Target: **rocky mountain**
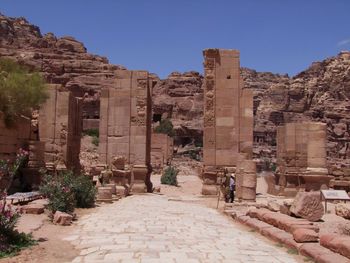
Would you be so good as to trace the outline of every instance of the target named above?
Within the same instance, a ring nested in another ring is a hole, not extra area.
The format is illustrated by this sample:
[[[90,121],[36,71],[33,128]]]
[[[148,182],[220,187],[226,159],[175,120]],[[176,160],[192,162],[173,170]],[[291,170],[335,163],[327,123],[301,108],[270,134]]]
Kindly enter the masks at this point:
[[[330,167],[334,173],[339,173],[340,170],[349,166],[350,148],[350,139],[349,135],[350,129],[350,51],[344,51],[336,56],[326,59],[320,62],[315,62],[306,70],[300,73],[291,79],[271,85],[264,93],[256,113],[255,120],[255,130],[274,131],[276,126],[282,123],[289,122],[295,122],[305,120],[312,120],[327,123],[327,130],[328,140],[327,151],[329,159]]]
[[[245,87],[254,90],[254,110],[255,118],[254,139],[255,143],[254,152],[257,159],[273,159],[275,154],[275,145],[276,127],[281,124],[292,121],[313,120],[327,123],[328,131],[328,155],[332,169],[336,173],[345,167],[349,167],[350,153],[350,100],[350,51],[345,51],[335,56],[313,64],[306,70],[293,77],[265,72],[257,72],[251,69],[242,68],[241,72]],[[38,27],[31,24],[24,18],[10,18],[0,14],[0,56],[13,58],[20,62],[38,70],[43,74],[49,83],[61,84],[76,95],[85,99],[84,118],[99,118],[99,92],[102,87],[107,87],[113,84],[114,71],[125,67],[110,64],[106,58],[88,53],[83,44],[71,37],[64,37],[58,38],[51,33],[42,35]],[[153,91],[153,117],[154,121],[167,117],[171,118],[176,130],[178,144],[184,144],[194,141],[201,141],[203,129],[203,77],[197,72],[192,71],[183,73],[173,72],[167,78],[162,80],[155,76],[157,83]]]
[[[84,113],[86,115],[96,114],[95,111],[90,113],[89,104],[96,105],[96,100],[99,96],[94,93],[104,87],[112,85],[113,72],[117,69],[125,69],[122,66],[109,64],[108,59],[104,57],[88,53],[84,45],[80,42],[69,36],[58,38],[53,34],[49,33],[42,35],[38,27],[29,23],[25,18],[11,18],[0,14],[0,56],[12,58],[23,64],[40,71],[46,79],[48,83],[62,84],[64,88],[72,91],[76,96],[83,97],[85,93],[86,103]]]
[[[155,117],[171,118],[173,124],[177,135],[177,144],[186,144],[192,140],[201,141],[203,134],[203,84],[203,77],[197,72],[191,71],[182,74],[178,72],[173,72],[165,80],[159,80],[153,90],[153,113]]]

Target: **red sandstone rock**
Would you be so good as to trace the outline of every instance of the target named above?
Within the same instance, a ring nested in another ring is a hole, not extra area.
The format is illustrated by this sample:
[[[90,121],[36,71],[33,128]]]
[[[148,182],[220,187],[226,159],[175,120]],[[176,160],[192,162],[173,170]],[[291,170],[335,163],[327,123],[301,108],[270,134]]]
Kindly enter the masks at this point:
[[[295,241],[299,243],[312,242],[317,242],[318,240],[318,234],[314,231],[310,229],[301,228],[297,228],[293,233],[293,237]]]
[[[315,243],[305,243],[300,247],[299,252],[303,255],[309,257],[313,259],[317,262],[328,263],[335,263],[333,262],[340,263],[348,263],[350,262],[347,258],[333,252]]]
[[[304,218],[310,221],[317,221],[321,219],[324,214],[324,208],[321,202],[320,197],[320,193],[318,192],[299,192],[295,198],[295,199],[290,209],[291,213],[292,213],[297,216],[300,217]]]
[[[57,211],[56,211],[54,215],[53,223],[56,224],[63,225],[61,226],[66,226],[71,225],[73,218],[73,216],[69,214],[63,212]]]
[[[245,224],[250,227],[251,227],[256,230],[260,232],[263,229],[269,227],[269,228],[272,226],[266,223],[253,218],[251,218],[247,220],[246,219]]]
[[[44,213],[44,205],[40,204],[27,204],[29,205],[25,205],[21,207],[21,211],[24,213],[29,214],[40,214]]]
[[[348,236],[341,235],[335,234],[326,234],[320,236],[320,244],[325,247],[346,257],[350,259],[350,237]]]
[[[340,203],[336,205],[335,210],[335,211],[337,215],[342,217],[346,219],[350,219],[350,204],[346,203],[347,204],[343,203]]]

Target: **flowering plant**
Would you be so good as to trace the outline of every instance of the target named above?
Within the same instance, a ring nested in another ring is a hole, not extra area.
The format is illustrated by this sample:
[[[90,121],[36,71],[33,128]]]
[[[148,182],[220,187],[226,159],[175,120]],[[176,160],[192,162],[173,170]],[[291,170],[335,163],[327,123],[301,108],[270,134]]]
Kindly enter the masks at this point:
[[[1,160],[0,158],[0,175],[4,176],[9,178],[9,181],[7,185],[4,189],[6,193],[7,191],[11,186],[14,178],[17,174],[20,168],[24,166],[28,160],[29,152],[21,148],[17,152],[15,160],[12,162],[9,160]]]
[[[4,191],[1,195],[0,208],[0,233],[6,234],[12,231],[13,231],[20,216],[20,214],[17,209],[10,204],[6,204],[6,194]]]

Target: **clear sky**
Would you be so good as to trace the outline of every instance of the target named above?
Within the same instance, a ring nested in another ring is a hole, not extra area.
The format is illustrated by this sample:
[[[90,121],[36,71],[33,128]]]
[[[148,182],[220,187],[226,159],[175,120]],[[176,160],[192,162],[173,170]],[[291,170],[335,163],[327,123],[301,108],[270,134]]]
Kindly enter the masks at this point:
[[[241,50],[241,65],[261,71],[268,71],[293,75],[305,69],[314,61],[338,54],[342,50],[350,50],[350,0],[184,0],[61,0],[57,1],[41,0],[0,0],[0,12],[13,17],[24,16],[32,23],[38,25],[43,33],[52,32],[58,36],[71,35],[84,43],[89,52],[105,56],[114,64],[121,64],[130,69],[145,69],[164,77],[173,71],[182,71],[194,70],[202,72],[202,50],[206,48],[229,48]]]

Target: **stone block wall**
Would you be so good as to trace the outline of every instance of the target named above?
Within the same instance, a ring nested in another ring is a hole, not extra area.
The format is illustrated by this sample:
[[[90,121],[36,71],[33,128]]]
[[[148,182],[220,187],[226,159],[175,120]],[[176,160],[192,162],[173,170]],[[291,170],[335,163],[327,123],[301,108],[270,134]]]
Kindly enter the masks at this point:
[[[218,171],[228,167],[236,167],[239,159],[242,155],[246,159],[252,159],[253,137],[253,94],[251,90],[243,89],[243,82],[240,75],[240,68],[239,51],[235,50],[211,49],[207,49],[203,51],[204,59],[205,76],[204,89],[204,131],[203,154],[204,164],[203,177],[204,183],[202,192],[206,194],[216,194],[216,183]]]
[[[134,167],[134,190],[137,191],[144,191],[145,181],[149,189],[151,166],[151,112],[152,108],[151,93],[153,82],[147,71],[139,71],[117,70],[114,87],[102,89],[100,101],[100,141],[99,146],[100,162],[110,165],[114,156],[121,156],[125,158],[127,164]]]
[[[158,133],[154,133],[152,134],[151,147],[151,162],[153,169],[156,169],[161,170],[165,165],[171,161],[173,154],[173,138],[172,138],[165,134]]]
[[[64,91],[60,85],[50,85],[49,90],[49,99],[44,103],[40,109],[39,122],[39,133],[40,141],[45,142],[45,157],[44,157],[47,168],[58,166],[63,169],[79,170],[80,166],[79,159],[81,134],[82,130],[82,100],[74,97],[69,91]]]
[[[325,180],[325,183],[328,178],[328,174],[326,154],[326,126],[324,123],[310,122],[302,122],[300,123],[288,123],[277,128],[277,169],[276,173],[277,179],[276,183],[280,189],[280,193],[284,193],[286,191],[290,191],[291,195],[295,194],[297,189],[305,187],[305,186],[312,177],[319,181]]]

